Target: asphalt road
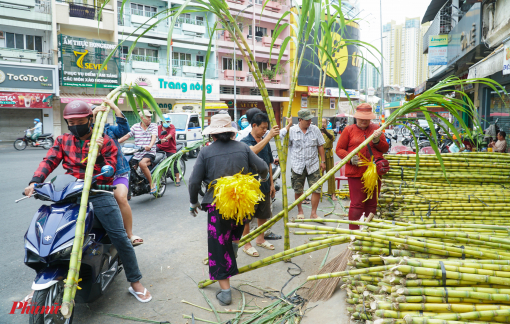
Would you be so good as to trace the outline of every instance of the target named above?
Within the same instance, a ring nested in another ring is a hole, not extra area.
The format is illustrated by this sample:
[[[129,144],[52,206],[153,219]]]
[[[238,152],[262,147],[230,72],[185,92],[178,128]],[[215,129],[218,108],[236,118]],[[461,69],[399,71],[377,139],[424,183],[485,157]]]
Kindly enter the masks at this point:
[[[142,282],[151,292],[155,299],[147,304],[138,303],[128,292],[128,285],[123,272],[119,275],[103,297],[89,305],[77,304],[74,323],[136,323],[129,320],[107,316],[105,313],[149,319],[159,322],[186,323],[181,315],[194,313],[195,317],[214,320],[214,314],[180,303],[184,299],[204,307],[208,307],[192,280],[200,281],[208,278],[207,267],[201,263],[207,255],[207,243],[206,218],[204,212],[194,219],[189,214],[189,198],[186,185],[177,188],[171,181],[163,198],[155,199],[148,195],[133,198],[131,202],[134,218],[134,233],[144,238],[145,244],[136,248],[138,261],[143,277]],[[35,272],[23,264],[24,248],[23,238],[35,212],[43,202],[31,198],[16,204],[15,200],[21,198],[23,189],[27,185],[39,163],[47,152],[42,149],[28,148],[24,151],[16,151],[7,143],[1,143],[0,148],[0,198],[1,214],[0,237],[2,241],[0,271],[2,282],[0,286],[0,323],[28,323],[28,315],[8,315],[15,301],[19,301],[29,293]],[[261,287],[272,287],[279,290],[290,277],[287,271],[289,265],[281,262],[269,267],[232,278],[233,285],[247,280]],[[302,274],[284,289],[288,291],[304,281],[307,275],[313,274],[322,260],[325,249],[311,254],[298,257],[292,260],[302,268]],[[272,241],[277,251],[258,250],[262,258],[283,250],[283,240]],[[218,287],[217,283],[203,290],[213,303],[218,308],[214,295]],[[259,260],[248,256],[241,252],[238,261],[240,266]],[[291,247],[307,242],[307,237],[291,235]],[[232,308],[236,308],[241,298],[239,292],[234,292]],[[185,179],[189,178],[195,159],[189,159]],[[280,221],[272,230],[283,235],[283,225]],[[345,312],[339,309],[335,319],[348,318]],[[62,174],[64,170],[60,167],[52,175]],[[331,207],[328,202],[322,202],[320,208]],[[281,202],[275,209],[275,214],[281,210]],[[268,301],[255,300],[259,306]],[[295,217],[298,211],[292,210],[290,216]],[[310,209],[304,208],[308,218]],[[231,319],[222,315],[222,320]],[[260,294],[256,289],[252,293]],[[289,189],[289,196],[294,196]]]

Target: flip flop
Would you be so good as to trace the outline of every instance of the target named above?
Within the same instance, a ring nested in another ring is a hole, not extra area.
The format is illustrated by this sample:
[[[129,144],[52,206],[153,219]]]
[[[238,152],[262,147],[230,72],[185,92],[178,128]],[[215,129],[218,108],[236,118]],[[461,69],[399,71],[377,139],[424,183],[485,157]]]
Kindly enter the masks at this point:
[[[254,247],[252,247],[248,249],[247,250],[243,249],[244,252],[250,256],[255,257],[259,257],[259,253],[257,251]]]
[[[304,214],[298,214],[297,217],[297,219],[304,219],[305,218]]]
[[[306,198],[303,202],[302,200],[302,204],[309,205],[307,204],[311,204],[311,200],[307,198],[307,200]]]
[[[138,236],[134,235],[132,236],[131,236],[130,240],[133,246],[134,247],[135,247],[144,243],[142,238]],[[142,242],[134,242],[137,240],[142,240]]]
[[[175,186],[178,187],[180,187],[180,180],[179,182],[175,182]]]
[[[129,292],[139,301],[143,303],[146,303],[152,300],[152,296],[151,296],[147,299],[142,299],[139,297],[137,296],[140,295],[145,296],[147,292],[147,290],[145,287],[144,292],[145,293],[137,292],[131,287],[128,288]]]
[[[264,243],[257,243],[257,246],[261,247],[268,250],[273,250],[275,249],[274,245],[273,245],[270,243],[266,241],[262,242]]]
[[[151,189],[150,194],[156,194],[158,189],[156,185],[155,187]]]

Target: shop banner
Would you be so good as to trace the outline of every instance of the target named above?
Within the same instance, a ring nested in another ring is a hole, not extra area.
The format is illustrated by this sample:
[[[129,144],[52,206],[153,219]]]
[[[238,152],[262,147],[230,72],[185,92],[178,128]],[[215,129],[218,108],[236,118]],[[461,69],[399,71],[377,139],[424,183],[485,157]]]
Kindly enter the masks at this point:
[[[359,91],[357,90],[345,89],[345,91],[343,90],[341,90],[340,94],[340,98],[347,98],[347,93],[351,99],[355,99],[359,98]]]
[[[454,27],[448,35],[448,66],[454,63],[481,44],[482,25],[481,16],[481,3],[479,2],[473,4],[471,8]]]
[[[448,35],[434,35],[429,37],[428,63],[429,66],[440,65],[447,65],[448,61]]]
[[[325,96],[327,96],[327,94],[325,92],[326,89],[322,88],[322,91],[321,91],[319,87],[309,86],[308,87],[308,95],[311,96],[319,96],[319,93],[322,92],[322,94]]]
[[[17,63],[13,64],[7,64],[3,61],[0,65],[0,91],[5,91],[16,92],[20,91],[35,92],[41,92],[54,93],[58,87],[55,82],[54,74],[56,77],[56,66],[50,66],[44,67],[34,66],[34,64],[25,65]]]
[[[52,108],[52,99],[53,95],[46,93],[17,93],[0,92],[0,107],[3,108]]]
[[[69,103],[75,100],[78,100],[86,102],[90,104],[102,104],[103,102],[103,98],[90,98],[72,97],[61,97],[61,102],[64,103]],[[119,104],[123,104],[124,103],[124,99],[122,98],[118,98],[118,102]]]
[[[504,49],[503,56],[504,54],[503,63],[503,67],[502,71],[503,75],[507,75],[510,74],[510,41],[507,41],[504,45]]]
[[[119,85],[121,80],[120,61],[118,54],[116,53],[112,56],[106,66],[103,67],[103,63],[110,53],[116,49],[117,44],[101,40],[95,40],[75,37],[59,34],[59,52],[58,52],[60,75],[60,82],[62,86],[88,87],[103,88],[115,88]]]
[[[338,88],[326,88],[326,96],[337,98],[339,97],[339,93],[340,93]]]
[[[184,99],[200,101],[202,100],[202,79],[169,76],[153,75],[142,75],[134,73],[123,73],[122,77],[124,83],[134,83],[148,90],[154,98],[171,99]],[[205,94],[206,92],[206,100],[219,100],[219,80],[206,79]]]
[[[302,94],[301,99],[301,108],[307,108],[308,106],[308,96],[306,94]]]

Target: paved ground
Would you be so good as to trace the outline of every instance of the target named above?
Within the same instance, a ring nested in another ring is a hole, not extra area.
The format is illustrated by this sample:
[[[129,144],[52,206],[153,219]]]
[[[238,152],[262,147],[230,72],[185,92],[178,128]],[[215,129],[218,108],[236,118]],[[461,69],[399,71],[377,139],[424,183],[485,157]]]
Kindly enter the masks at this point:
[[[214,314],[180,302],[185,300],[204,307],[209,307],[192,280],[198,281],[208,278],[208,268],[201,263],[207,255],[205,212],[193,219],[188,213],[188,193],[185,185],[177,188],[171,184],[162,198],[156,200],[147,195],[133,198],[131,202],[134,215],[134,232],[145,239],[145,244],[136,248],[137,257],[144,277],[142,281],[148,288],[154,297],[153,301],[147,304],[138,303],[127,291],[128,285],[122,272],[104,296],[95,303],[76,306],[75,323],[136,323],[129,320],[109,316],[104,313],[148,319],[159,322],[186,323],[181,315],[185,314],[215,322]],[[28,148],[24,151],[14,151],[11,144],[3,142],[0,146],[0,176],[2,180],[0,188],[0,206],[2,207],[0,233],[2,240],[2,261],[0,268],[2,283],[0,287],[0,323],[27,323],[28,315],[7,315],[15,301],[22,299],[29,291],[35,273],[23,264],[23,236],[35,212],[42,202],[30,198],[15,205],[14,200],[20,198],[23,190],[46,151],[42,149]],[[248,282],[257,286],[279,290],[290,278],[287,270],[296,266],[286,263],[279,263],[236,277],[232,281],[233,286]],[[303,323],[348,323],[342,292],[337,292],[331,300],[309,311]],[[302,273],[290,282],[283,292],[287,292],[305,281],[306,277],[314,273],[324,258],[325,249],[293,259],[302,269]],[[203,290],[217,308],[221,310],[213,295],[219,287],[215,284]],[[249,297],[250,305],[265,306],[271,301],[265,298]],[[257,260],[241,252],[238,259],[240,267]],[[303,245],[307,240],[307,236],[291,236],[291,246]],[[233,292],[233,309],[240,302],[240,292]],[[280,221],[273,229],[275,233],[283,234],[283,225]],[[283,250],[283,240],[273,241],[278,252]],[[194,159],[187,162],[186,180],[191,172]],[[337,246],[330,253],[330,259],[346,246]],[[331,204],[324,201],[319,207],[329,212]],[[244,286],[245,290],[258,295],[262,294],[256,289]],[[262,258],[273,253],[259,248]],[[281,211],[281,204],[277,204],[275,212]],[[221,320],[227,320],[233,316],[224,315]],[[292,210],[291,217],[297,216],[297,210]],[[60,167],[54,174],[64,173]]]

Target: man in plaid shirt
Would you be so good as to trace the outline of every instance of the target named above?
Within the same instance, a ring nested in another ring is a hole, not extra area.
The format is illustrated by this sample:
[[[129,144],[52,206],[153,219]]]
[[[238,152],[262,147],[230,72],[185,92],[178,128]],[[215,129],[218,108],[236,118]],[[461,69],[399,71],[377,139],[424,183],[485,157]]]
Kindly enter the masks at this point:
[[[43,183],[48,176],[61,163],[67,174],[79,179],[84,179],[87,163],[91,133],[91,128],[93,112],[88,103],[76,100],[66,105],[63,114],[71,133],[58,136],[53,147],[48,151],[47,155],[40,164],[28,186],[25,190],[25,195],[29,196],[33,195],[35,183]],[[89,201],[93,206],[95,215],[108,234],[110,239],[116,248],[123,263],[127,279],[131,284],[129,291],[141,302],[148,302],[153,298],[140,282],[142,276],[139,269],[134,249],[125,232],[120,210],[112,194],[104,193],[96,193],[89,196]],[[94,168],[94,174],[99,174],[102,166],[109,165],[115,169],[117,160],[117,154],[118,150],[112,139],[106,135],[98,138],[96,142],[100,151]],[[97,183],[111,185],[113,180],[102,176],[97,179]]]

